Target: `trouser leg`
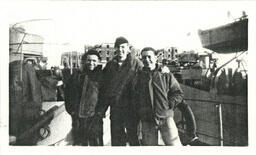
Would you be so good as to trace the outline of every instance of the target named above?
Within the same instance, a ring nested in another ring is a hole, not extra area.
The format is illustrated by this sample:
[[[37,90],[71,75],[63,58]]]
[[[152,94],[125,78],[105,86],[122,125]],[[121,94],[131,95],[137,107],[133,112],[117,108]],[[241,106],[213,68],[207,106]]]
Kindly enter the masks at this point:
[[[139,143],[137,132],[138,121],[134,119],[135,120],[128,120],[126,123],[127,136],[129,144],[131,145],[129,146],[137,146],[141,145]]]
[[[72,132],[73,145],[80,145],[81,141],[81,137],[80,137],[81,135],[79,127],[79,119],[77,117],[73,116],[72,117],[72,129],[71,134]]]
[[[100,132],[98,136],[98,146],[103,146],[104,145],[103,136],[103,121],[101,118],[100,123]]]
[[[174,119],[172,117],[168,117],[170,118],[167,118],[165,122],[161,125],[160,130],[161,135],[163,140],[165,144],[165,145],[174,146],[182,146],[180,140],[178,133],[178,130],[175,123]]]
[[[89,136],[89,145],[92,146],[103,146],[103,135],[99,135],[101,136]]]
[[[97,128],[98,126],[97,132],[89,132],[89,145],[92,146],[103,146],[103,120],[101,120],[103,119],[99,120],[99,122],[90,122],[92,123],[96,123],[98,124]],[[91,130],[93,130],[92,128]]]
[[[158,144],[158,131],[156,127],[154,122],[148,121],[144,121],[140,122],[142,123],[142,145],[147,146],[157,146]]]
[[[79,119],[80,127],[79,126],[79,131],[80,135],[78,135],[82,146],[88,146],[89,144],[89,138],[90,136],[88,130],[89,122],[85,119]]]
[[[100,136],[96,137],[89,137],[89,145],[92,146],[103,146],[103,136]]]
[[[111,142],[112,146],[124,146],[126,145],[125,134],[124,126],[124,122],[119,120],[113,119],[111,119]]]
[[[91,136],[88,137],[89,143],[89,145],[92,146],[98,146],[98,141],[97,137]]]
[[[103,120],[101,120],[103,119],[99,120],[99,125],[100,131],[97,135],[96,142],[97,140],[97,146],[103,146],[104,145],[103,138]]]

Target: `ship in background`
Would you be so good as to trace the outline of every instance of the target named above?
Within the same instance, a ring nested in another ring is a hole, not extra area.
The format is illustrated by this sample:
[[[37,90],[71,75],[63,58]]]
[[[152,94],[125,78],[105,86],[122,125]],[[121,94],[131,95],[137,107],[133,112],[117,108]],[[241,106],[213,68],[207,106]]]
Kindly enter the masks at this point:
[[[218,27],[205,30],[199,30],[198,33],[203,47],[214,52],[200,54],[193,51],[177,54],[175,61],[171,61],[167,65],[179,81],[184,92],[184,97],[186,101],[190,106],[195,116],[197,134],[200,141],[211,146],[248,146],[248,103],[247,92],[248,80],[247,69],[245,68],[243,59],[238,59],[243,55],[247,55],[248,45],[248,17],[245,15],[231,23]],[[187,142],[188,138],[186,136],[186,121],[183,116],[179,111],[176,111],[175,119],[178,126],[183,143]],[[216,65],[217,59],[212,56],[216,53],[223,54],[236,54],[230,60],[219,66]],[[237,69],[226,68],[232,61],[237,61]]]
[[[27,60],[33,60],[38,59],[43,57],[43,45],[44,39],[43,37],[39,35],[26,33],[26,32],[25,28],[21,27],[17,27],[14,25],[9,28],[9,62],[11,62],[17,60],[22,60],[26,61]]]
[[[57,136],[64,136],[57,133],[61,127],[57,125],[52,131],[52,129],[63,115],[65,110],[64,103],[56,101],[58,82],[61,80],[57,72],[51,69],[47,69],[47,57],[43,56],[44,50],[43,48],[45,44],[44,38],[40,35],[27,32],[26,28],[17,23],[18,24],[11,25],[9,29],[9,135],[9,145],[39,145],[50,139],[56,141],[61,138]]]

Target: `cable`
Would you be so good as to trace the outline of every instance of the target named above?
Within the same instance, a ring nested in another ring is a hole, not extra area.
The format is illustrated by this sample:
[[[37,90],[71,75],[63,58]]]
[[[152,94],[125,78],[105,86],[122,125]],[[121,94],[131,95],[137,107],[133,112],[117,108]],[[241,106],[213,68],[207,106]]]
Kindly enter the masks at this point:
[[[37,21],[50,20],[52,21],[54,19],[32,19],[30,20],[22,21],[14,24],[12,27],[15,31],[17,31],[21,33],[34,35],[39,36],[37,34],[27,33],[19,30],[15,27],[19,24],[31,22]]]

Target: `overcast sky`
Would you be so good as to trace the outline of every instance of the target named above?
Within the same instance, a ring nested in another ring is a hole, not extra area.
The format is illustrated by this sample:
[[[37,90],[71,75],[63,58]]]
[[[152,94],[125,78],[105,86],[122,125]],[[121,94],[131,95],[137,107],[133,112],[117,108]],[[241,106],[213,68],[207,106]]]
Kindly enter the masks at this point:
[[[202,48],[197,33],[198,29],[207,29],[225,24],[242,15],[243,10],[250,16],[250,7],[247,3],[235,2],[174,2],[110,2],[48,2],[44,3],[38,2],[7,3],[8,21],[9,24],[36,19],[51,19],[31,22],[26,22],[22,24],[26,27],[28,33],[34,33],[42,35],[47,43],[59,44],[44,47],[44,55],[51,57],[58,57],[60,53],[70,49],[82,52],[84,44],[92,44],[90,45],[100,44],[104,42],[113,43],[116,37],[123,36],[127,38],[131,44],[140,49],[146,46],[151,46],[155,48],[163,48],[173,46],[183,49],[193,49]],[[228,10],[231,15],[229,19],[228,14]],[[50,61],[54,62],[56,61],[50,58]]]

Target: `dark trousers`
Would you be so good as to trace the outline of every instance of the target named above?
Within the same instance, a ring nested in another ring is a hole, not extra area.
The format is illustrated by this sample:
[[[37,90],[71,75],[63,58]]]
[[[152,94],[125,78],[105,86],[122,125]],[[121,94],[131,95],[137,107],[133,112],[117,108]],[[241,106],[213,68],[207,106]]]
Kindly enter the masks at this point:
[[[126,113],[122,113],[124,114],[117,115],[115,114],[111,114],[111,142],[112,146],[126,146],[126,142],[129,142],[129,145],[132,146],[139,146],[139,142],[137,134],[137,130],[138,120],[135,118],[123,115]]]
[[[79,118],[74,120],[74,127],[72,132],[74,141],[74,144],[72,145],[90,146],[103,146],[103,122],[101,119],[100,122],[93,122],[93,119],[91,118],[85,119]],[[92,130],[92,123],[98,123],[99,131],[101,131],[96,134],[95,133],[95,132],[90,131]],[[73,123],[72,124],[73,126]],[[76,124],[77,123],[79,124]]]

